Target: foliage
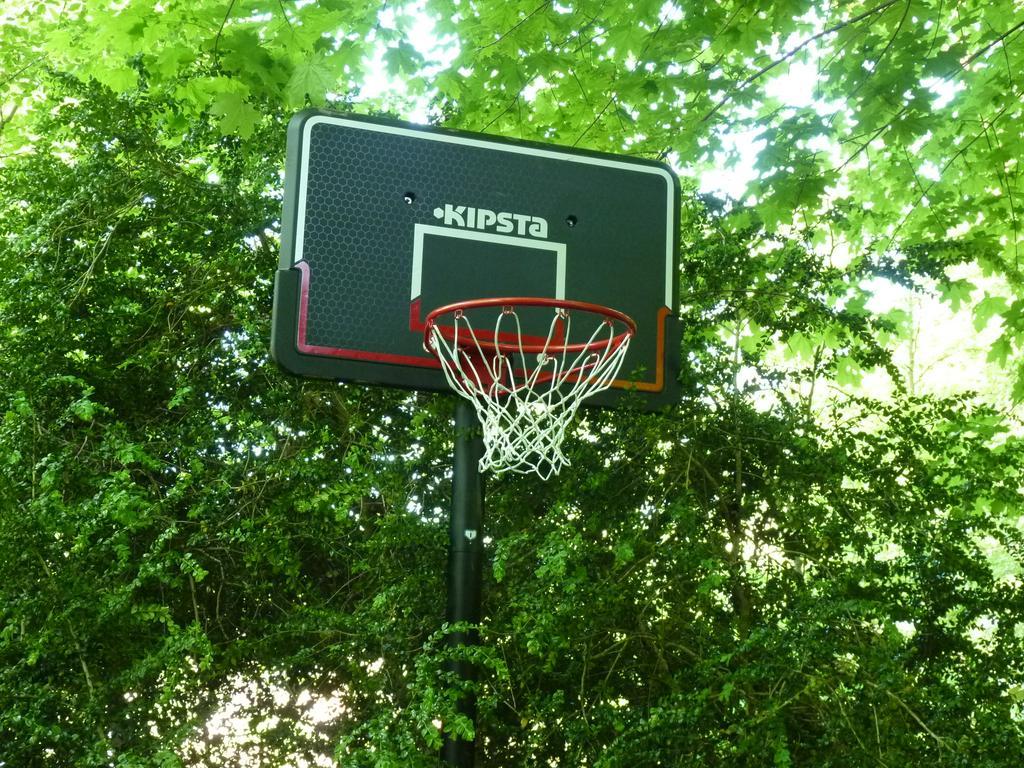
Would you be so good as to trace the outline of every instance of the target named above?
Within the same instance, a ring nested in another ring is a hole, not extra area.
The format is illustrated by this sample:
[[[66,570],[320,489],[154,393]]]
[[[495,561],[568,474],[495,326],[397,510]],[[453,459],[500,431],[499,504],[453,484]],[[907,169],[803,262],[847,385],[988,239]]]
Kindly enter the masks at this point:
[[[1023,341],[1018,255],[1020,9],[1011,2],[749,3],[505,3],[433,0],[426,9],[459,46],[451,63],[434,65],[411,41],[412,10],[356,1],[200,0],[186,2],[7,3],[0,12],[0,594],[0,762],[14,766],[236,765],[231,748],[206,728],[240,687],[257,686],[246,711],[262,766],[310,761],[331,748],[343,766],[433,766],[442,727],[465,735],[473,725],[456,715],[441,622],[451,416],[451,399],[289,378],[267,360],[271,276],[276,259],[284,123],[302,103],[371,110],[404,106],[361,95],[374,59],[447,125],[669,158],[692,173],[728,150],[723,131],[757,130],[767,141],[748,206],[685,194],[682,229],[683,403],[663,413],[588,411],[567,472],[547,485],[525,477],[489,481],[484,646],[464,651],[480,667],[478,735],[483,765],[1012,766],[1024,750],[1024,630],[1021,423],[967,395],[937,400],[907,393],[890,358],[907,318],[870,312],[870,280],[935,284],[948,302],[1004,324],[992,357],[1012,364]],[[785,103],[767,87],[775,75],[804,61],[818,69],[816,106]],[[983,296],[948,269],[964,262],[1003,275],[1013,294]],[[866,370],[888,370],[895,392],[887,402],[848,394]],[[309,727],[308,693],[341,701],[341,716]],[[944,104],[940,81],[960,90]]]

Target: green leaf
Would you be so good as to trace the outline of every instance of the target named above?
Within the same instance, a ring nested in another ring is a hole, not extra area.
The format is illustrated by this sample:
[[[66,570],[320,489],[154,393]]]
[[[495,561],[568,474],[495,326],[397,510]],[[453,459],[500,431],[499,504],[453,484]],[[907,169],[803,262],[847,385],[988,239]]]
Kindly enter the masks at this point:
[[[749,334],[742,336],[739,341],[739,345],[741,349],[749,354],[755,354],[759,351],[760,345],[765,336],[764,331],[758,323],[751,321],[749,323]]]
[[[1005,336],[991,351],[1006,366],[1020,364],[1024,305],[1012,244],[1024,153],[1011,80],[1023,53],[1013,36],[1014,0],[834,7],[802,3],[565,3],[431,0],[422,6],[457,58],[436,63],[431,120],[528,139],[669,159],[682,168],[678,319],[663,328],[686,362],[661,372],[681,398],[656,413],[590,408],[565,436],[574,464],[555,479],[500,475],[487,479],[489,597],[479,645],[458,649],[439,636],[452,436],[452,398],[289,376],[269,361],[266,349],[287,115],[307,99],[356,99],[366,50],[389,47],[397,92],[353,107],[402,115],[421,104],[410,84],[406,5],[363,2],[76,0],[70,3],[0,2],[0,69],[5,75],[0,190],[0,566],[0,763],[132,768],[203,763],[187,731],[226,707],[251,724],[243,748],[268,766],[332,752],[342,765],[423,768],[436,762],[440,725],[461,734],[459,691],[478,693],[480,731],[502,765],[860,765],[915,765],[934,743],[907,712],[912,708],[969,764],[1017,765],[1024,739],[1008,718],[1024,703],[1023,680],[977,674],[984,661],[1019,658],[1024,608],[1013,596],[1024,538],[1018,522],[1024,447],[1003,371],[984,371],[968,342],[931,371],[953,389],[959,364],[994,391],[953,397],[838,391],[864,371],[904,365],[910,345],[879,346],[882,332],[907,325],[897,312],[881,318],[857,291],[871,276],[931,285],[955,262],[979,289],[959,288],[961,327],[1001,315]],[[787,227],[767,234],[754,207],[701,195],[697,173],[741,135],[765,134],[770,167],[752,183]],[[922,124],[881,131],[920,90],[923,72],[963,87],[941,119],[912,104],[933,137],[905,146]],[[359,712],[309,729],[308,706],[335,690]],[[945,322],[916,340],[921,369],[956,341]],[[768,82],[809,62],[814,81],[803,93],[773,94]],[[495,209],[518,180],[484,172],[472,181]],[[778,356],[773,339],[804,360],[822,351],[831,379]],[[775,58],[844,19],[850,22],[757,76]],[[430,212],[401,204],[399,186],[380,222]],[[121,68],[117,94],[87,73],[89,67]],[[447,662],[464,657],[481,673],[462,687]],[[971,622],[998,622],[971,657]],[[638,315],[638,344],[654,344],[651,313]],[[745,334],[741,372],[736,371],[729,325]],[[520,96],[526,82],[547,83],[535,101]],[[912,620],[918,634],[909,643],[892,625]],[[974,544],[990,537],[1006,550],[985,554]],[[575,243],[591,223],[576,228],[553,233]],[[370,252],[363,279],[387,266]],[[906,556],[875,558],[892,541]],[[615,118],[616,97],[636,122]]]
[[[975,329],[980,332],[986,327],[993,316],[1001,315],[1006,312],[1008,305],[1007,299],[1003,297],[986,295],[983,299],[976,304],[973,309]]]
[[[1008,329],[1016,332],[1018,344],[1024,341],[1020,336],[1024,335],[1024,299],[1016,299],[1008,308],[1004,313],[1003,318]]]
[[[1012,393],[1013,402],[1018,404],[1024,401],[1024,362],[1017,366],[1016,376],[1014,382]]]
[[[387,49],[384,54],[384,58],[388,73],[393,77],[416,74],[423,65],[423,57],[411,44],[403,40],[396,45]]]
[[[340,72],[348,71],[354,73],[360,70],[364,58],[367,54],[367,44],[361,40],[346,40],[341,43],[336,51],[327,56],[325,60],[327,64]]]
[[[191,386],[186,385],[177,389],[167,406],[168,410],[172,410],[180,405],[184,403],[193,390]]]
[[[218,127],[223,135],[235,134],[244,139],[250,138],[261,116],[259,112],[242,98],[239,93],[226,93],[216,98],[211,107],[211,114],[218,118]]]
[[[1005,366],[1007,360],[1014,350],[1009,336],[1005,333],[995,340],[990,348],[986,358],[988,362],[993,362],[1001,366]]]
[[[905,336],[909,331],[912,326],[913,317],[910,313],[903,309],[895,308],[883,314],[882,317],[894,326],[897,335],[901,336]]]
[[[196,61],[197,53],[194,49],[184,45],[172,44],[161,49],[156,55],[147,59],[152,62],[148,65],[153,73],[163,78],[168,79],[176,76],[184,65]]]
[[[615,564],[618,566],[632,561],[635,556],[634,550],[631,544],[627,542],[620,542],[615,547]]]
[[[116,93],[124,93],[138,86],[138,72],[133,68],[126,66],[111,66],[107,64],[101,63],[91,69],[92,74],[99,82],[108,87]]]
[[[462,78],[446,70],[433,79],[433,83],[440,93],[452,99],[458,99],[462,92]]]
[[[212,77],[200,77],[192,78],[177,87],[174,92],[175,98],[179,100],[184,111],[194,117],[210,110],[214,102],[223,95],[233,93],[243,98],[249,94],[248,88],[240,81],[227,77],[216,76]]]
[[[98,412],[107,412],[110,410],[90,399],[95,390],[92,386],[86,386],[80,398],[73,402],[68,409],[72,415],[83,421],[91,421]]]
[[[840,349],[845,345],[843,329],[835,324],[830,324],[825,328],[822,341],[825,347],[829,349]]]
[[[959,311],[962,305],[970,303],[972,291],[976,289],[976,286],[965,279],[957,279],[939,286],[940,294],[943,300],[951,304],[953,311]]]
[[[801,332],[796,332],[789,336],[787,340],[787,346],[791,355],[809,361],[813,359],[816,346],[815,342],[808,336]]]
[[[322,54],[317,53],[299,63],[294,69],[286,87],[286,96],[289,102],[294,105],[302,105],[307,98],[314,104],[322,103],[326,94],[336,85],[340,71],[326,62]]]
[[[836,383],[843,387],[855,387],[860,385],[863,373],[861,366],[855,360],[848,356],[839,356],[836,362]]]

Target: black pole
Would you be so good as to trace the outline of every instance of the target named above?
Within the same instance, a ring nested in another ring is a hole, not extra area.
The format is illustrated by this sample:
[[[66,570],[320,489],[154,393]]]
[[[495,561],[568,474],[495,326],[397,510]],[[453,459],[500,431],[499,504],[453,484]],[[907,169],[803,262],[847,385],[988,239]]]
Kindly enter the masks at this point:
[[[479,464],[483,449],[480,425],[472,404],[460,397],[456,405],[453,480],[453,497],[450,521],[450,539],[448,569],[448,593],[446,618],[449,623],[464,622],[478,624],[480,620],[483,539],[482,524],[484,490]],[[445,765],[472,768],[474,764],[474,741],[446,737],[440,754]],[[478,632],[455,631],[448,635],[448,642],[454,647],[479,643]],[[456,661],[449,667],[460,679],[473,681],[476,673],[471,663]],[[476,703],[474,695],[466,695],[459,701],[459,711],[475,723]]]

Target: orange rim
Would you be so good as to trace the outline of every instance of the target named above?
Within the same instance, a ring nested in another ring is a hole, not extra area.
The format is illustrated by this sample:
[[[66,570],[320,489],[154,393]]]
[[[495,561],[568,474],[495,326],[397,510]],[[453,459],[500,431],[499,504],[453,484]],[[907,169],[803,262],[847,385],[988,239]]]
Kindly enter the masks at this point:
[[[598,352],[610,347],[614,348],[635,335],[637,328],[635,321],[626,314],[601,305],[585,302],[560,299],[529,297],[502,297],[458,302],[437,308],[430,312],[425,319],[424,340],[426,348],[433,352],[432,335],[434,328],[447,340],[461,347],[476,347],[491,352],[506,354],[518,352],[558,354],[581,352],[587,350]],[[510,343],[481,340],[472,331],[466,339],[458,339],[453,329],[437,324],[439,319],[449,315],[457,319],[468,311],[492,307],[500,307],[509,312],[520,306],[532,306],[547,307],[566,312],[576,311],[602,316],[605,322],[613,327],[616,321],[626,326],[622,332],[601,341],[570,344],[553,343],[549,340],[541,344],[515,342]]]

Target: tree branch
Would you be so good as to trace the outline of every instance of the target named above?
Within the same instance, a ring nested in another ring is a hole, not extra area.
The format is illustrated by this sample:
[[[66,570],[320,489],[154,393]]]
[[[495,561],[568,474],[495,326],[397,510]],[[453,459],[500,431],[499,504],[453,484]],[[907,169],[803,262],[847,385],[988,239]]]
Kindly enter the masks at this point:
[[[846,21],[834,25],[804,40],[782,56],[766,65],[740,83],[737,87],[724,96],[700,121],[705,123],[712,117],[727,103],[732,100],[733,95],[743,90],[764,75],[781,64],[789,60],[813,42],[821,38],[883,11],[896,4],[899,0],[885,0],[887,1]]]
[[[930,729],[927,725],[903,700],[893,693],[879,685],[869,681],[864,681],[867,685],[883,692],[903,708],[926,733],[934,739],[939,747],[953,751],[947,744],[945,738],[938,735]]]
[[[225,25],[229,19],[235,4],[237,0],[230,0],[228,7],[222,20],[215,39],[213,50],[213,54],[215,59],[219,56],[219,45]]]
[[[966,59],[963,63],[964,69],[993,47],[1001,42],[1014,32],[1024,27],[1024,22],[1023,20],[1000,35]]]
[[[585,136],[603,116],[606,111],[616,100],[616,96],[613,94],[606,103],[605,105],[590,123],[576,139],[571,146],[575,148]]]
[[[905,7],[904,12],[896,28],[878,57],[874,59],[873,65],[867,77],[861,80],[845,98],[847,102],[852,102],[853,98],[870,79],[873,74],[878,71],[879,66],[891,49],[896,39],[904,25],[912,5],[912,1],[908,0]],[[838,111],[830,117],[829,122],[830,127],[840,111]]]
[[[496,122],[510,111],[519,101],[519,95],[516,95],[505,109],[488,122],[481,130],[481,132],[485,132]]]
[[[957,150],[942,167],[939,172],[940,180],[943,173],[976,142],[985,136],[987,132],[995,123],[1017,101],[1009,100],[987,123],[981,119],[982,130]],[[892,247],[903,227],[931,188],[939,182],[932,181],[929,185],[925,193],[919,196],[911,208],[897,224],[889,239],[886,250]],[[1019,94],[1011,94],[1015,97]]]
[[[95,696],[95,689],[89,667],[86,660],[84,651],[73,625],[68,617],[64,615],[64,622],[69,634],[79,660],[86,684],[91,698]],[[36,555],[43,568],[44,572],[49,580],[51,585],[55,591],[59,593],[53,573],[42,554],[36,551]]]
[[[196,592],[195,583],[193,576],[190,573],[188,577],[189,581],[194,617],[197,627],[201,627],[202,623],[200,617],[199,609]]]
[[[0,81],[0,88],[4,87],[11,83],[26,71],[45,59],[45,56],[39,56],[31,61],[27,64],[15,71],[8,77],[2,81]]]
[[[479,47],[475,50],[480,51],[498,44],[506,37],[514,32],[550,4],[550,0],[545,0],[541,4],[505,32],[500,34],[495,40]]]

